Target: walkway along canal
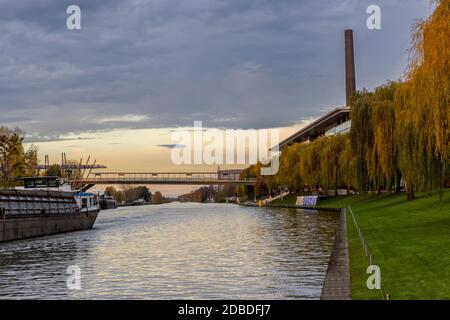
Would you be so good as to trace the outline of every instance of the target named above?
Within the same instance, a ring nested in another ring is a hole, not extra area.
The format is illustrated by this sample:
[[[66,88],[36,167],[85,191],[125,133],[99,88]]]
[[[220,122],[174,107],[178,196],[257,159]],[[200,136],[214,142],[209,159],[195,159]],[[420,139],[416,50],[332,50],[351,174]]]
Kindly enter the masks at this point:
[[[340,218],[339,228],[335,238],[335,242],[328,267],[321,295],[321,300],[351,300],[351,288],[350,273],[349,254],[347,230],[346,209],[342,209],[340,213]]]

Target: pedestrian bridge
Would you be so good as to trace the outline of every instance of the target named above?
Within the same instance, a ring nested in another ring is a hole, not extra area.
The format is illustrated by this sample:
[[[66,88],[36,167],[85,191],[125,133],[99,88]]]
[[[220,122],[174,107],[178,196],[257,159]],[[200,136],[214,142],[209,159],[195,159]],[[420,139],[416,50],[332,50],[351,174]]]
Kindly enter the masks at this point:
[[[73,184],[80,185],[89,185],[91,186],[101,184],[113,185],[122,184],[167,184],[190,185],[223,185],[230,184],[251,185],[255,185],[257,181],[253,178],[247,179],[241,179],[240,177],[233,175],[227,176],[218,172],[93,172],[87,177],[70,180]]]

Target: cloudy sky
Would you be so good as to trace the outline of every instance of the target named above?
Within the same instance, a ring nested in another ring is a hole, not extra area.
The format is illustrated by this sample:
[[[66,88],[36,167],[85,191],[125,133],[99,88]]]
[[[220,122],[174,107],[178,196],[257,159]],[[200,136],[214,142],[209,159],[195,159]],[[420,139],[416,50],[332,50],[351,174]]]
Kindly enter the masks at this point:
[[[389,79],[399,79],[402,75],[408,59],[409,35],[412,24],[430,13],[429,0],[128,0],[52,0],[0,0],[0,121],[2,125],[19,126],[25,130],[31,143],[46,140],[55,141],[38,144],[44,154],[71,147],[74,155],[92,151],[100,145],[119,145],[124,134],[143,148],[171,142],[167,138],[168,127],[191,126],[195,120],[202,120],[204,126],[227,128],[260,128],[287,127],[286,135],[306,121],[344,103],[343,32],[346,28],[354,29],[358,88],[373,88]],[[366,26],[366,10],[369,4],[378,4],[382,10],[382,30],[368,30]],[[81,30],[68,31],[66,27],[66,7],[74,3],[81,7]]]

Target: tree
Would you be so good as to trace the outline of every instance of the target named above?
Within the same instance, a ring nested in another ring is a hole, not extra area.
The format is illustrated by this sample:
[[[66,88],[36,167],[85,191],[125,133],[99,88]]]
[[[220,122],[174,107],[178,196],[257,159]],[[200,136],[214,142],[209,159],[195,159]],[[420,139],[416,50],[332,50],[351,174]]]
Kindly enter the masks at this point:
[[[17,128],[13,130],[5,127],[0,127],[0,185],[5,186],[12,186],[17,184],[16,179],[17,177],[34,175],[35,173],[37,162],[37,149],[34,145],[30,146],[28,150],[25,151],[23,144],[23,132]]]
[[[411,55],[406,77],[402,82],[389,82],[377,88],[372,92],[365,90],[357,92],[352,99],[351,119],[352,123],[350,135],[338,135],[330,137],[322,137],[310,143],[296,143],[285,148],[281,154],[279,170],[277,176],[266,179],[271,188],[276,184],[295,190],[300,187],[315,190],[337,188],[344,185],[355,186],[361,191],[399,190],[402,183],[406,186],[407,199],[413,199],[415,191],[442,190],[450,179],[450,56],[450,0],[435,0],[436,8],[432,15],[426,20],[418,22],[413,31]],[[259,177],[257,172],[258,166],[253,166],[243,171],[243,177]],[[251,197],[254,190],[239,188]]]
[[[152,203],[156,204],[160,204],[163,203],[164,199],[161,193],[162,192],[156,191],[153,196],[152,199]]]
[[[145,186],[140,186],[136,188],[137,190],[137,199],[134,200],[142,199],[147,202],[150,202],[151,200],[151,193],[149,189]]]
[[[45,174],[47,176],[57,176],[61,177],[62,175],[62,173],[60,165],[56,164],[52,164],[46,171]]]
[[[406,80],[402,86],[396,99],[398,127],[397,134],[400,160],[399,164],[408,189],[408,199],[414,198],[414,189],[423,190],[442,189],[448,172],[450,135],[449,129],[450,117],[450,0],[435,1],[436,9],[428,19],[417,23],[412,35],[412,46]]]
[[[400,183],[398,164],[398,148],[397,144],[398,140],[395,134],[396,124],[397,120],[394,99],[400,84],[396,82],[390,82],[387,84],[376,88],[374,92],[369,92],[365,90],[359,92],[353,97],[351,114],[352,124],[350,135],[352,149],[356,157],[356,180],[359,189],[363,191],[385,189],[390,189],[394,186]]]
[[[114,196],[117,192],[117,191],[113,186],[110,186],[106,187],[104,192],[105,192],[106,195],[114,197]]]

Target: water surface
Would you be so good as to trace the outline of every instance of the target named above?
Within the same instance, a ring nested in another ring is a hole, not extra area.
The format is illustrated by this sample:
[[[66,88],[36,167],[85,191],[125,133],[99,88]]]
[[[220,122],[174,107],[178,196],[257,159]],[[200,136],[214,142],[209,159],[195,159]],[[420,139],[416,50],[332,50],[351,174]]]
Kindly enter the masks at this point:
[[[297,299],[315,299],[319,298],[338,222],[337,213],[331,213],[275,208],[259,208],[220,204],[171,203],[162,205],[127,207],[100,212],[94,229],[39,238],[9,242],[0,244],[0,298],[61,299]],[[79,266],[81,273],[81,290],[68,290],[66,283],[68,276],[65,271],[69,265]]]

